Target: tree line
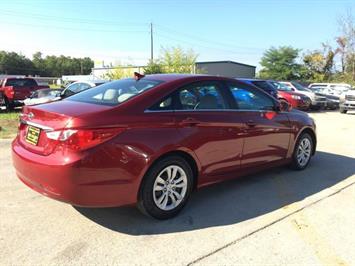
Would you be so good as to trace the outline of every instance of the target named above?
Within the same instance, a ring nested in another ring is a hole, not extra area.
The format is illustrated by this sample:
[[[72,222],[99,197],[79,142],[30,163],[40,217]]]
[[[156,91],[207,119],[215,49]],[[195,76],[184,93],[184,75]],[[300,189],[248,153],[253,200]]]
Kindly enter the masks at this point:
[[[351,13],[346,14],[348,15],[339,19],[340,35],[335,38],[335,45],[334,47],[327,43],[322,43],[320,48],[312,51],[307,51],[301,54],[301,50],[290,46],[272,47],[264,52],[260,62],[262,68],[259,73],[259,78],[282,80],[300,80],[312,82],[345,82],[355,85],[355,20]],[[335,65],[338,61],[340,66]]]
[[[185,50],[179,46],[174,47],[162,47],[159,54],[158,58],[153,60],[149,60],[147,65],[143,69],[144,74],[148,75],[149,74],[178,73],[201,73],[201,70],[196,69],[196,60],[198,56],[192,49],[188,50]],[[126,65],[127,66],[117,65],[114,70],[106,74],[104,78],[107,78],[111,80],[123,78],[130,77],[132,76],[135,70]]]
[[[44,57],[41,52],[37,52],[33,55],[32,60],[21,54],[13,52],[0,51],[0,74],[19,75],[45,76],[50,77],[60,77],[63,75],[87,75],[91,73],[91,69],[94,67],[94,63],[92,59],[88,57],[81,58],[77,58],[68,56],[60,55],[61,56],[48,55]]]

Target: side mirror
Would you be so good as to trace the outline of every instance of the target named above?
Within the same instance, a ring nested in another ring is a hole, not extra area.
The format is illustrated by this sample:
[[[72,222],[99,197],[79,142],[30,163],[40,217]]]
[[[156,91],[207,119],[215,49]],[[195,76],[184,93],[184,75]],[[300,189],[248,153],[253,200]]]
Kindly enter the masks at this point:
[[[284,100],[281,100],[279,101],[278,110],[282,112],[287,112],[291,110],[291,106],[288,102]]]

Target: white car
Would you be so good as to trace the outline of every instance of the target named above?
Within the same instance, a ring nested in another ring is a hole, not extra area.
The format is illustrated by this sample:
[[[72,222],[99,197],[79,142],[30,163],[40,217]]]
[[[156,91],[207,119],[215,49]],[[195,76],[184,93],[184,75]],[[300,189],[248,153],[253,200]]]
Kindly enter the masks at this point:
[[[105,80],[92,80],[88,81],[79,81],[72,83],[65,88],[61,94],[62,99],[63,98],[66,98],[75,94],[91,88],[105,83],[106,82],[108,82]]]
[[[24,104],[27,105],[34,105],[46,103],[58,100],[62,98],[60,97],[62,90],[60,89],[41,89],[33,92],[32,93],[29,97],[24,100]]]
[[[351,89],[351,85],[344,83],[312,83],[307,87],[310,89],[316,88],[321,89],[322,89],[322,93],[329,95],[334,95],[339,96],[345,93]]]
[[[293,82],[283,81],[279,83],[281,83],[287,85],[293,91],[303,94],[307,96],[311,99],[311,104],[310,108],[313,109],[319,110],[320,109],[325,109],[327,105],[327,99],[324,95],[320,95],[316,93],[305,87],[297,82],[291,81]]]
[[[341,114],[342,113],[344,114],[348,112],[346,111],[355,111],[355,90],[349,90],[340,96],[340,104],[339,108]]]

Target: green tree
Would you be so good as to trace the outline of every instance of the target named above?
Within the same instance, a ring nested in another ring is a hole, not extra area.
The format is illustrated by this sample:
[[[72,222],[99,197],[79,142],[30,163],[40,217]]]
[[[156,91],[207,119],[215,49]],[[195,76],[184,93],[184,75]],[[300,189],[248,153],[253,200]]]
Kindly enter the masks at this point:
[[[134,76],[134,72],[135,70],[133,66],[127,66],[117,65],[113,70],[108,72],[103,78],[107,78],[110,80],[117,80],[119,79],[132,77]]]
[[[303,60],[306,71],[303,77],[310,81],[317,82],[329,81],[331,77],[334,72],[334,58],[337,52],[333,50],[331,46],[327,44],[322,44],[324,50],[316,50],[309,52],[303,56]]]
[[[272,47],[264,53],[260,63],[262,68],[259,74],[261,78],[267,78],[279,80],[288,80],[299,79],[302,75],[303,71],[301,65],[296,62],[296,60],[298,57],[300,50],[293,48],[289,46],[283,46],[278,48]]]
[[[179,47],[162,48],[161,54],[159,60],[162,66],[164,73],[195,73],[195,66],[196,60],[198,56],[193,50],[184,50],[178,46]]]
[[[159,60],[155,60],[155,61],[150,60],[146,67],[144,67],[144,74],[157,74],[164,73],[163,65],[162,64]]]
[[[28,58],[20,54],[13,52],[0,51],[0,73],[7,74],[31,75],[35,74],[36,70],[31,60]]]

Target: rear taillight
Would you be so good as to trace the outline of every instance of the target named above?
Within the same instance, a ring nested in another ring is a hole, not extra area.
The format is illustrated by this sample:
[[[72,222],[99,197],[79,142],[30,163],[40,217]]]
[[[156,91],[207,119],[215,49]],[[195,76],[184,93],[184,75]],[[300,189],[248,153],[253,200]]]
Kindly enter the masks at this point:
[[[121,133],[126,129],[122,128],[110,128],[108,129],[69,129],[57,131],[46,132],[46,135],[51,145],[60,146],[74,150],[78,151],[79,150],[84,150],[93,147],[110,139],[116,136]]]

